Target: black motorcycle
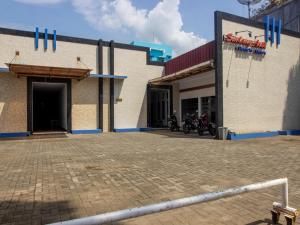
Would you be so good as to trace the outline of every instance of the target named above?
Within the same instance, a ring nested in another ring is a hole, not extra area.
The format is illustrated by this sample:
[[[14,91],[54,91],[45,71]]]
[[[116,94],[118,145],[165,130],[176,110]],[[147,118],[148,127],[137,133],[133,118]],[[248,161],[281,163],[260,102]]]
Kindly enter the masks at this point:
[[[171,132],[178,131],[179,131],[179,128],[176,115],[175,116],[175,111],[170,117],[168,120],[169,126],[169,128]]]
[[[193,130],[199,129],[198,128],[198,123],[199,123],[198,119],[197,112],[191,115],[187,114],[186,118],[185,118],[183,126],[183,130],[184,134],[188,134],[189,133]]]

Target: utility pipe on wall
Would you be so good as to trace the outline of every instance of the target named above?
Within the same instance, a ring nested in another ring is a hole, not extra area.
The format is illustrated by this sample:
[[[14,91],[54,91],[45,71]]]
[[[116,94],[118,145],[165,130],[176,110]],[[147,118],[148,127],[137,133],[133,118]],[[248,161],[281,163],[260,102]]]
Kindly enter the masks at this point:
[[[288,182],[287,178],[283,178],[274,180],[256,183],[235,188],[231,188],[226,190],[208,193],[203,194],[195,196],[173,200],[155,204],[112,212],[102,214],[94,216],[86,217],[78,219],[50,224],[51,225],[96,225],[123,220],[131,218],[139,217],[145,215],[156,213],[200,203],[217,200],[222,198],[229,197],[258,190],[264,189],[275,186],[282,185],[282,204],[278,203],[272,204],[281,207],[288,211],[296,214],[297,210],[288,206]]]

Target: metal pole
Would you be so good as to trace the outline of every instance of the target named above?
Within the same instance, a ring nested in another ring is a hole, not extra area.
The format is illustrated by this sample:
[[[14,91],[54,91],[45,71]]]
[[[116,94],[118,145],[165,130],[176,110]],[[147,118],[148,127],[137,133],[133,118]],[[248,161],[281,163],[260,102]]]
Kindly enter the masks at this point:
[[[253,191],[264,189],[278,185],[282,185],[282,198],[283,203],[282,205],[288,208],[288,193],[287,178],[283,178],[274,180],[247,185],[235,188],[231,188],[226,190],[208,193],[190,197],[154,204],[149,205],[135,208],[128,209],[112,212],[102,214],[68,221],[55,223],[50,225],[96,225],[128,219],[169,210],[183,207],[195,204],[200,203],[211,201],[223,198],[237,195]]]
[[[286,180],[286,182],[282,187],[282,207],[286,208],[287,206],[288,208],[288,183]]]

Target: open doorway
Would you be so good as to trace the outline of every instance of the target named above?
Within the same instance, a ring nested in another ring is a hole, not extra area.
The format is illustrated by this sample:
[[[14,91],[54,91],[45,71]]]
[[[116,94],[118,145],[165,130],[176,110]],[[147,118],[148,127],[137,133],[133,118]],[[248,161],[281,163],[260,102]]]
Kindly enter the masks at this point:
[[[61,131],[67,131],[67,85],[64,83],[37,82],[36,82],[32,82],[32,110],[33,128],[33,132]]]
[[[169,102],[170,96],[170,91],[169,89],[157,88],[152,88],[151,91],[151,127],[158,128],[163,128],[168,126],[168,118],[170,114],[170,100]]]

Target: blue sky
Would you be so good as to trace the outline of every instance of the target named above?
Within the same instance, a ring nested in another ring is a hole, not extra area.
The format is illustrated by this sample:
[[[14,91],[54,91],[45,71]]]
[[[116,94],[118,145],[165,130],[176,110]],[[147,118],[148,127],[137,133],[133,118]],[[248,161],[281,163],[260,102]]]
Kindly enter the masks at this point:
[[[128,43],[133,40],[142,40],[159,42],[163,42],[171,45],[177,53],[181,53],[213,39],[214,31],[214,19],[213,14],[215,10],[223,11],[243,16],[247,16],[247,8],[238,4],[236,0],[131,0],[1,0],[0,26],[29,30],[33,30],[37,25],[42,30],[47,27],[50,31],[56,29],[58,34],[96,39],[113,40],[120,42]]]

